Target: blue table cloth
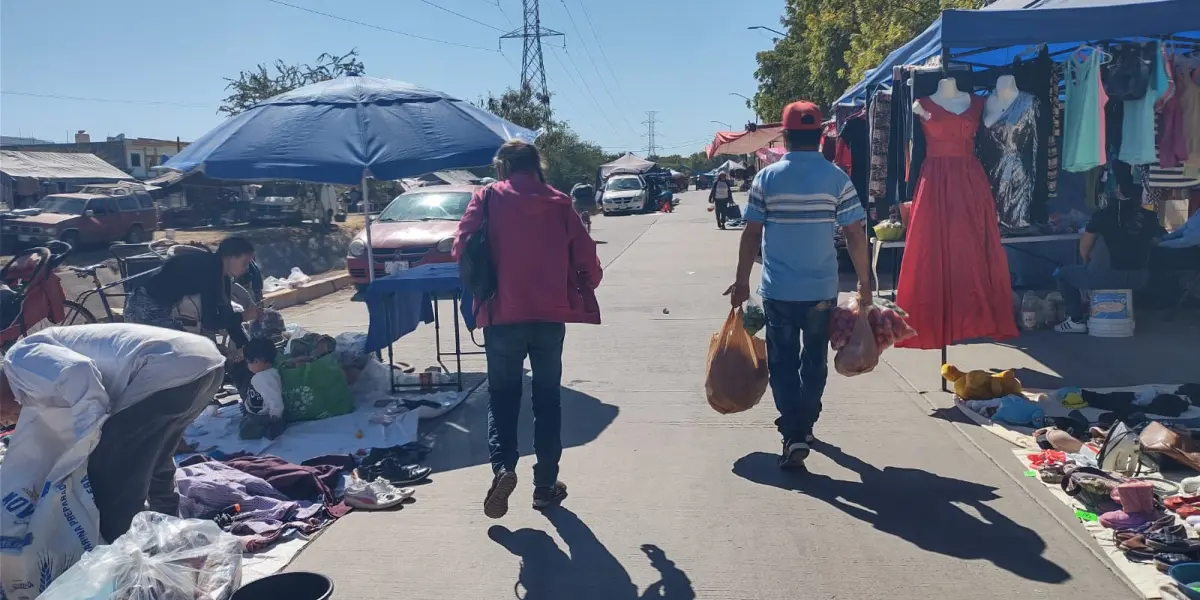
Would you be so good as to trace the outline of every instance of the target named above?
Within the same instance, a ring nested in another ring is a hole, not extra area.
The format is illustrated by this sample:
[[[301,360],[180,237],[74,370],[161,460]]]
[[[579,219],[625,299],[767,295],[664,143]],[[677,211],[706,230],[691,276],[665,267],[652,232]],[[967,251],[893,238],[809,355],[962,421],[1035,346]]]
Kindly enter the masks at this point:
[[[468,329],[474,329],[476,325],[472,308],[473,303],[469,290],[461,290],[458,263],[439,263],[419,266],[374,280],[364,294],[369,314],[369,324],[365,348],[368,353],[382,349],[411,332],[421,323],[430,323],[434,321],[433,304],[435,296],[460,293],[459,311]]]

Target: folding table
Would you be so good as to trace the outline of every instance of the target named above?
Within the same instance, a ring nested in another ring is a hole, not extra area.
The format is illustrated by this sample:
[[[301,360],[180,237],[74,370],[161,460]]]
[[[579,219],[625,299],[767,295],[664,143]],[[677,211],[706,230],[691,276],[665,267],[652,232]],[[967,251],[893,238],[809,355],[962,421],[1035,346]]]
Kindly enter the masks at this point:
[[[387,347],[388,365],[392,364],[394,342],[414,330],[421,323],[434,323],[436,359],[444,371],[449,371],[442,357],[455,356],[456,376],[454,382],[437,384],[399,384],[395,382],[394,369],[389,369],[392,390],[401,387],[457,387],[458,392],[463,390],[462,356],[485,354],[481,351],[463,352],[459,327],[460,317],[469,330],[476,326],[473,310],[473,302],[469,291],[461,288],[457,262],[423,265],[391,274],[373,281],[364,294],[369,314],[369,325],[364,351],[373,353]],[[443,351],[441,341],[439,300],[450,299],[453,309],[453,351]]]

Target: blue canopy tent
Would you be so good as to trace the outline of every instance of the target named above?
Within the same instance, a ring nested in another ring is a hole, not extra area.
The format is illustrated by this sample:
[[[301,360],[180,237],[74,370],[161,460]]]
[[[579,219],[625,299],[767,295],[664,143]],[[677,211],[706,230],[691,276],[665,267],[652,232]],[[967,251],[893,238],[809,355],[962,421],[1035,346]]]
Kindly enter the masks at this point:
[[[319,82],[274,96],[221,123],[168,161],[163,167],[182,172],[201,171],[211,178],[233,180],[290,180],[318,183],[362,185],[368,265],[373,265],[367,181],[368,176],[389,181],[441,170],[488,164],[499,147],[512,138],[532,142],[537,134],[451,96],[398,81],[357,76],[350,76]],[[368,277],[374,280],[374,268],[368,268]]]
[[[892,67],[919,63],[941,54],[944,64],[970,56],[972,63],[983,65],[999,65],[1012,62],[1025,46],[1046,43],[1051,53],[1072,49],[1081,43],[1110,39],[1146,39],[1172,35],[1200,44],[1200,0],[998,0],[981,10],[947,10],[923,32],[890,54],[862,80],[847,90],[834,104],[861,104],[869,92],[892,79]]]

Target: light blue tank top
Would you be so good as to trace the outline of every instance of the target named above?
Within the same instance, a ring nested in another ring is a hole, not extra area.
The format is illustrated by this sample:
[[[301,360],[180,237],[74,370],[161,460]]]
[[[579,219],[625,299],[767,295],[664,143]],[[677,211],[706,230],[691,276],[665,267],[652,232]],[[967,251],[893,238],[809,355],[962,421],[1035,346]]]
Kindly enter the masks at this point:
[[[1119,159],[1131,165],[1144,165],[1158,162],[1155,141],[1155,103],[1164,95],[1169,84],[1163,58],[1161,54],[1158,42],[1153,42],[1155,65],[1146,94],[1142,99],[1124,102],[1121,146],[1119,152]]]
[[[1084,172],[1106,163],[1105,140],[1103,125],[1103,112],[1106,95],[1101,88],[1099,65],[1102,55],[1093,50],[1083,57],[1073,52],[1064,65],[1065,75],[1065,108],[1063,142],[1062,169],[1072,172]]]

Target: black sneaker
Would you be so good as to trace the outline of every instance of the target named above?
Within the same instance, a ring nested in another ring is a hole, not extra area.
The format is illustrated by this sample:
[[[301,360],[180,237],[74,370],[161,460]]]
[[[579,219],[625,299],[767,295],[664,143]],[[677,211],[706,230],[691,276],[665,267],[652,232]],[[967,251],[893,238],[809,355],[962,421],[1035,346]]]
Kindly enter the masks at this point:
[[[517,485],[517,475],[511,471],[503,470],[496,474],[485,498],[484,507],[484,513],[488,518],[498,519],[504,516],[508,510],[508,500]]]
[[[420,482],[428,478],[432,471],[431,467],[414,464],[400,464],[390,459],[384,459],[383,461],[370,465],[361,466],[356,469],[357,477],[368,482],[372,482],[379,478],[384,479],[395,485],[400,486]]]
[[[785,441],[783,444],[783,449],[779,464],[780,469],[805,469],[804,462],[807,458],[810,452],[810,448],[807,442],[790,442]]]
[[[533,508],[537,510],[545,510],[561,504],[568,496],[566,484],[557,481],[553,486],[544,486],[536,487],[533,494]]]

